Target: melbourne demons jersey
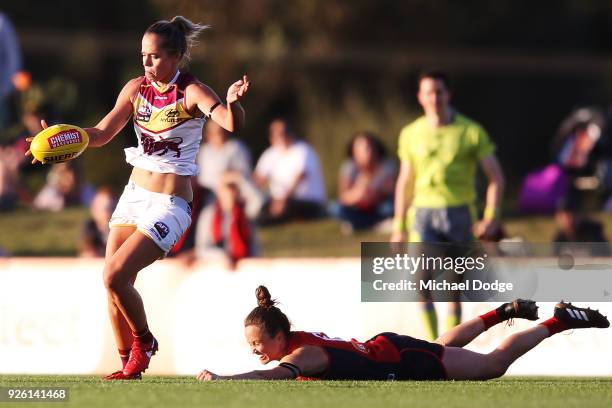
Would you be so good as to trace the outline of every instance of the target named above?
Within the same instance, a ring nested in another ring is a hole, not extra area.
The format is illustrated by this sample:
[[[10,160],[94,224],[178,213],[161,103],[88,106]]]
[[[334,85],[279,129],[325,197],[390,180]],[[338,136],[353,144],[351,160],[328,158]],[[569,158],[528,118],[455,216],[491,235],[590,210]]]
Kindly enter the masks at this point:
[[[288,347],[288,354],[301,347],[309,345],[323,348],[328,356],[329,361],[327,370],[319,376],[313,377],[298,377],[298,380],[324,379],[331,380],[367,380],[389,380],[397,370],[397,366],[400,361],[400,354],[395,345],[383,336],[378,336],[363,343],[353,340],[346,340],[338,338],[331,338],[323,333],[296,331],[292,331],[289,336]]]
[[[150,171],[162,173],[174,173],[180,175],[196,175],[198,171],[196,157],[202,137],[202,129],[206,119],[195,117],[187,112],[185,101],[185,90],[188,85],[197,81],[192,75],[177,71],[175,76],[165,89],[160,90],[144,76],[141,82],[139,92],[133,102],[133,119],[135,132],[138,140],[138,146],[125,149],[126,161],[133,166]]]

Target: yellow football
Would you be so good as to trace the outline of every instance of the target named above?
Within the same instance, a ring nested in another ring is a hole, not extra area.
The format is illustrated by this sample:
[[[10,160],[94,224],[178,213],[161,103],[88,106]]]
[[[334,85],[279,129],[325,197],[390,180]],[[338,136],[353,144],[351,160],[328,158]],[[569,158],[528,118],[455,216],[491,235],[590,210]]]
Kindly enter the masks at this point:
[[[75,125],[59,124],[47,128],[36,135],[33,139],[30,146],[30,151],[35,158],[42,163],[58,163],[67,161],[76,158],[87,148],[89,141],[89,135],[81,128]]]

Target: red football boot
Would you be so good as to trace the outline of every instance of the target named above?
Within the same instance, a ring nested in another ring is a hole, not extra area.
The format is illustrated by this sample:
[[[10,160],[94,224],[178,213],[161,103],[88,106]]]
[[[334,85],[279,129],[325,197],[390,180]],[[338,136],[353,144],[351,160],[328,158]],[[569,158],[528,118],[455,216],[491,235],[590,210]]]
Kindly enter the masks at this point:
[[[149,343],[143,344],[137,341],[133,343],[129,359],[122,372],[126,376],[131,377],[137,375],[139,375],[146,370],[152,357],[158,350],[158,341],[153,337],[153,340]]]
[[[143,374],[139,373],[132,375],[125,375],[122,370],[120,370],[115,372],[104,377],[105,380],[140,380],[142,379],[142,375]]]

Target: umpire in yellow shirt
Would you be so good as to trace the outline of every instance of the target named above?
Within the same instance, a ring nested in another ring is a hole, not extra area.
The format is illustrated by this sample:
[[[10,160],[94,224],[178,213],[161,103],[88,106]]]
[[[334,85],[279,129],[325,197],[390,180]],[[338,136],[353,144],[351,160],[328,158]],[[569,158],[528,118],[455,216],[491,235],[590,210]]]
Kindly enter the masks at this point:
[[[450,104],[451,95],[447,76],[441,72],[424,72],[419,77],[417,98],[425,113],[400,132],[398,150],[401,166],[395,189],[395,210],[394,225],[391,242],[428,242],[465,243],[477,238],[493,236],[499,228],[499,212],[504,186],[504,176],[499,162],[494,153],[495,147],[485,130],[476,122],[457,112]],[[478,163],[488,178],[486,204],[483,220],[475,224],[475,176]],[[437,317],[433,302],[428,300],[424,302],[423,317],[433,339],[438,338]],[[460,302],[449,303],[447,326],[452,327],[460,323],[461,317]]]

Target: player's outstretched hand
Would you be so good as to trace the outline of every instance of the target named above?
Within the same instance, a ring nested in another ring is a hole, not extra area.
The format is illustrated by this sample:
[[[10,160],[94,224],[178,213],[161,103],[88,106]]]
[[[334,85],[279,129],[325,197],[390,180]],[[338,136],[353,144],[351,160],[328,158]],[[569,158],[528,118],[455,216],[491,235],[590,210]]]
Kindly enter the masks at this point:
[[[247,75],[243,75],[243,78],[237,81],[230,86],[228,90],[226,100],[229,104],[237,101],[244,96],[247,92],[250,85]]]
[[[48,126],[48,125],[44,119],[42,119],[40,123],[43,130],[49,127]],[[33,156],[29,148],[25,153],[25,156]],[[34,137],[32,136],[26,138],[26,142],[31,143]],[[38,161],[37,159],[33,158],[31,162],[32,164],[36,164]]]
[[[484,220],[484,219],[474,224],[473,229],[473,233],[477,239],[482,241],[493,242],[499,242],[504,236],[503,229],[501,223],[497,220]]]
[[[196,377],[199,381],[210,381],[219,380],[220,376],[216,374],[205,369],[199,373]]]

